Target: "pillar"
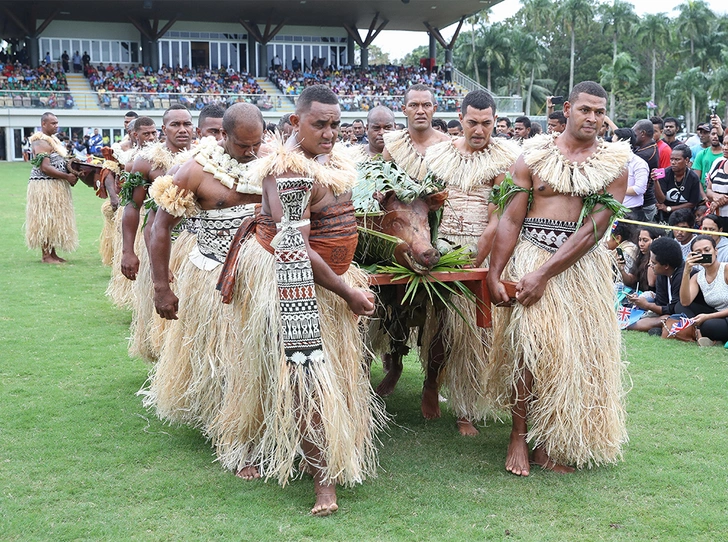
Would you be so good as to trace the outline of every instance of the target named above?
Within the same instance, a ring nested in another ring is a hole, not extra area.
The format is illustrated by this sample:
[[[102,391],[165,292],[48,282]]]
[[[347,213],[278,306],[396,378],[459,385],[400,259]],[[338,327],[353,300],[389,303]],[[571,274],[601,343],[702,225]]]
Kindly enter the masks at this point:
[[[256,68],[256,53],[257,41],[249,32],[248,35],[247,56],[248,70],[247,68],[248,73],[252,74],[257,77],[261,77],[261,75]]]
[[[28,62],[32,68],[37,68],[39,65],[40,54],[39,47],[40,46],[38,37],[31,37],[33,36],[27,38],[26,43],[29,48]]]
[[[269,72],[270,66],[268,57],[267,46],[266,44],[260,44],[259,53],[259,70],[261,72],[257,75],[260,77],[267,77]]]
[[[436,63],[437,49],[437,42],[434,35],[431,31],[429,34],[429,49],[430,67],[430,71],[433,71]]]
[[[347,34],[347,64],[352,67],[355,65],[355,42],[352,36]]]
[[[361,50],[361,67],[364,68],[368,67],[368,47],[362,47]]]

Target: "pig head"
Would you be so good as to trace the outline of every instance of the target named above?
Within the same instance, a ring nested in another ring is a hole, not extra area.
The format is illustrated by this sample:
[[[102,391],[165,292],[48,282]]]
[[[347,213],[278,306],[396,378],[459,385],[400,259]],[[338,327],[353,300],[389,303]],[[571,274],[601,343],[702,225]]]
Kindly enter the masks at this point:
[[[405,203],[397,199],[394,191],[390,190],[384,193],[378,192],[374,194],[374,198],[378,201],[382,210],[385,214],[381,222],[381,232],[400,238],[405,243],[400,243],[394,253],[397,263],[419,274],[425,274],[439,262],[440,256],[439,251],[431,244],[431,233],[428,218],[429,212],[439,210],[446,200],[448,195],[447,190],[418,198],[410,203]]]

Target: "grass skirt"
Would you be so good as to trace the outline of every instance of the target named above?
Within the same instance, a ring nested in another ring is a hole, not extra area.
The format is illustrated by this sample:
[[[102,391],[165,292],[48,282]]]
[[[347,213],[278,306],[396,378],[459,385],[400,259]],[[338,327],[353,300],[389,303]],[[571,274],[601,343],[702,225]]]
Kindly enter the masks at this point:
[[[55,248],[68,252],[75,251],[78,247],[78,235],[70,185],[65,180],[52,179],[45,179],[33,180],[28,183],[27,194],[25,233],[26,243],[29,249]]]
[[[132,287],[133,302],[132,311],[131,333],[129,345],[129,356],[138,357],[150,362],[156,362],[159,356],[167,327],[170,321],[164,319],[158,316],[154,304],[154,290],[149,255],[143,241],[143,237],[140,233],[142,240],[142,249],[137,253],[140,261],[139,271]],[[194,244],[195,238],[193,234],[183,231],[172,245],[170,256],[169,269],[175,277],[182,261]],[[176,279],[169,285],[176,294]]]
[[[451,296],[452,302],[465,317],[468,323],[454,310],[448,307],[438,311],[442,329],[445,354],[445,362],[441,370],[438,381],[441,392],[448,400],[449,407],[458,418],[464,418],[474,423],[485,422],[488,418],[500,419],[498,411],[503,409],[497,407],[494,398],[487,393],[487,383],[491,372],[490,355],[493,334],[491,328],[477,328],[476,323],[476,305],[460,296]],[[438,315],[434,307],[429,306],[426,326],[423,333],[422,358],[425,365],[430,345],[437,329]]]
[[[114,251],[115,221],[115,212],[112,207],[110,201],[107,199],[102,203],[101,210],[104,222],[99,241],[99,253],[101,257],[102,264],[106,266],[112,266]]]
[[[120,206],[117,210],[114,217],[113,257],[112,260],[110,281],[105,294],[112,299],[113,304],[119,308],[124,308],[131,309],[133,304],[133,298],[132,289],[134,282],[126,278],[121,271],[121,263],[123,246],[122,221],[124,211],[124,207]],[[140,214],[139,226],[135,240],[134,252],[139,256],[144,246],[141,230],[144,218],[144,209]]]
[[[187,257],[188,249],[176,275],[177,293],[179,300],[178,320],[168,322],[158,361],[152,370],[148,387],[143,393],[145,407],[153,406],[160,418],[172,423],[184,423],[199,427],[207,434],[212,421],[217,417],[223,398],[223,367],[232,363],[241,322],[241,313],[232,305],[222,303],[220,294],[216,287],[221,267],[208,271],[200,269]],[[180,237],[176,242],[184,241]]]
[[[256,465],[266,479],[275,479],[284,486],[295,473],[296,461],[304,439],[322,451],[320,466],[325,482],[352,485],[377,474],[377,433],[387,422],[383,404],[373,393],[363,355],[363,342],[359,324],[343,299],[324,288],[316,288],[325,361],[304,367],[287,363],[283,349],[274,257],[252,238],[243,245],[239,256],[237,286],[232,304],[242,320],[232,364],[226,367],[224,397],[219,418],[209,434],[216,446],[219,459],[226,469],[237,470],[248,465]],[[352,286],[367,287],[367,279],[362,271],[352,266],[341,278]],[[305,459],[314,465],[314,457]]]
[[[615,462],[621,458],[623,445],[627,440],[625,417],[623,377],[625,372],[621,354],[621,337],[614,311],[614,290],[609,255],[601,245],[566,270],[549,281],[542,298],[534,305],[527,307],[516,305],[511,309],[496,308],[492,362],[493,373],[487,383],[501,388],[492,392],[504,406],[512,406],[516,379],[521,378],[520,359],[533,375],[533,389],[528,415],[531,426],[526,439],[535,446],[542,445],[549,456],[556,462],[581,467]],[[544,264],[553,254],[521,239],[503,279],[515,281]]]

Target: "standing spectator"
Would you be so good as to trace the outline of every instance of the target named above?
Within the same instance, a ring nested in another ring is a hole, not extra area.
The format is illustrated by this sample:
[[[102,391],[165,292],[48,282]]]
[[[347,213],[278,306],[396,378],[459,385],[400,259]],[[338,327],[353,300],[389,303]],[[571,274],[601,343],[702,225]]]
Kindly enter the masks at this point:
[[[658,162],[658,167],[662,168],[666,168],[670,166],[671,151],[672,151],[671,147],[662,140],[662,134],[664,123],[661,117],[657,116],[653,116],[650,120],[653,125],[653,138],[656,144],[659,155]]]
[[[452,78],[453,64],[452,62],[448,60],[444,65],[444,69],[445,81],[449,83],[452,82]]]
[[[64,51],[61,58],[62,60],[62,64],[63,72],[67,74],[70,70],[70,66],[69,62],[70,58],[67,51],[64,50]]]
[[[716,127],[711,127],[710,138],[710,146],[699,153],[693,162],[692,169],[697,173],[702,185],[704,189],[707,189],[707,175],[715,161],[724,156],[721,144],[721,138]]]
[[[549,134],[554,133],[564,133],[566,126],[566,117],[562,111],[554,111],[548,115],[547,126],[547,131]]]
[[[369,144],[366,136],[366,129],[364,124],[361,119],[357,119],[352,122],[352,132],[356,139],[356,142],[360,144]]]
[[[26,135],[22,141],[22,152],[24,161],[27,162],[30,160],[31,154],[31,150],[32,146],[27,136]]]
[[[700,140],[699,144],[691,146],[691,151],[694,163],[698,155],[701,151],[710,147],[710,135],[711,127],[709,123],[703,123],[698,126],[697,130],[697,134]],[[702,184],[702,178],[701,181]]]
[[[512,136],[511,131],[511,120],[507,117],[499,117],[496,123],[496,135],[505,137],[509,138]]]
[[[301,66],[300,62],[297,58],[297,56],[294,56],[293,60],[291,62],[291,69],[295,72],[299,71]]]
[[[663,119],[664,123],[662,140],[673,149],[680,141],[676,137],[678,129],[680,125],[678,120],[673,117],[667,117]]]
[[[74,73],[80,73],[82,70],[82,62],[80,54],[79,56],[79,51],[76,51],[73,56],[72,59]]]
[[[447,128],[448,134],[454,137],[458,137],[463,135],[463,130],[462,125],[458,119],[452,119],[447,124]]]
[[[282,67],[282,62],[279,56],[276,54],[273,59],[272,62],[272,66],[274,71],[279,71]]]
[[[678,144],[671,153],[670,167],[666,168],[662,178],[655,178],[656,171],[652,171],[656,199],[661,221],[667,221],[673,211],[680,209],[694,209],[702,199],[699,180],[694,171],[689,168],[691,153],[690,149],[684,144]]]
[[[646,221],[646,217],[643,210],[644,194],[647,188],[649,177],[649,168],[645,160],[633,153],[628,164],[628,185],[623,202],[623,205],[628,208],[630,213],[629,217],[635,220],[642,221]],[[636,138],[632,130],[628,128],[619,128],[614,131],[613,141],[629,141],[632,148],[634,149]]]
[[[85,51],[83,57],[82,56],[82,61],[84,69],[88,66],[90,65],[90,60],[91,60],[89,55],[88,52]]]
[[[634,153],[647,162],[650,172],[659,166],[659,158],[656,144],[653,138],[654,132],[653,123],[649,120],[640,120],[633,126],[632,130],[635,135],[635,146]],[[647,221],[654,221],[657,211],[656,204],[657,202],[654,191],[654,181],[650,175],[643,199],[643,210]]]
[[[100,153],[101,148],[103,141],[103,139],[100,133],[98,128],[94,128],[94,134],[89,139],[89,149],[92,154],[96,154]]]
[[[522,141],[531,137],[531,123],[530,119],[526,116],[520,116],[515,119],[513,126],[513,137],[517,140]]]
[[[721,216],[728,216],[728,134],[725,134],[723,139],[722,154],[722,159],[716,159],[706,175],[706,200],[710,205],[710,211]]]

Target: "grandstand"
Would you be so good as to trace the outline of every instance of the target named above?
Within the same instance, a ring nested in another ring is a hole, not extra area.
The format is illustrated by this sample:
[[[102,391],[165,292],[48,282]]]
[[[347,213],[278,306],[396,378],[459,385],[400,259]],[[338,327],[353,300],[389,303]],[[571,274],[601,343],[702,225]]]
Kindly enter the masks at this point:
[[[382,103],[399,112],[404,89],[416,81],[432,85],[438,94],[439,117],[455,117],[461,96],[477,84],[456,71],[452,82],[446,82],[434,64],[438,42],[449,59],[464,18],[502,0],[208,0],[194,3],[169,0],[118,0],[111,2],[9,0],[0,3],[0,37],[4,46],[0,58],[0,159],[21,160],[21,140],[37,128],[41,111],[53,109],[66,133],[80,135],[97,126],[110,141],[121,136],[122,114],[130,108],[159,120],[164,109],[174,102],[184,103],[193,113],[214,100],[229,104],[242,101],[256,104],[270,122],[293,110],[296,97],[306,84],[327,83],[340,96],[344,120],[363,116],[370,107]],[[422,59],[420,67],[368,66],[368,49],[382,29],[424,31],[430,36],[429,58]],[[520,98],[503,98],[498,101],[499,112],[518,114],[522,108]],[[455,35],[447,42],[438,30],[459,21]],[[355,48],[359,47],[360,63],[355,65]],[[82,55],[81,66],[74,66]]]

